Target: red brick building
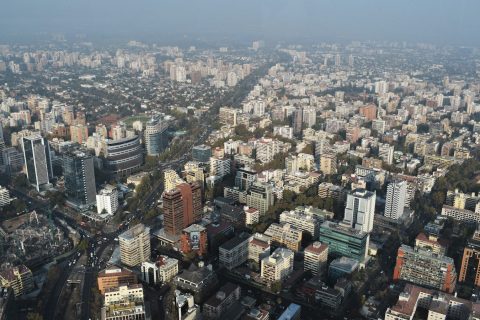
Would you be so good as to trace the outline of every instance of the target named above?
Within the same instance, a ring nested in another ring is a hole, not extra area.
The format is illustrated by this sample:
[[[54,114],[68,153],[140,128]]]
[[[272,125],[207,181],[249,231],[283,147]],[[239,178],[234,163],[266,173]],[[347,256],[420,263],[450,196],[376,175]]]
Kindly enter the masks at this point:
[[[207,253],[207,244],[208,242],[207,237],[207,233],[206,228],[197,224],[193,224],[183,230],[180,238],[181,250],[182,254],[187,254],[194,251],[197,255],[202,256]]]
[[[164,224],[165,233],[173,235],[180,235],[183,229],[195,222],[199,221],[201,219],[202,209],[202,202],[201,187],[196,183],[182,183],[173,190],[165,192],[163,198]]]

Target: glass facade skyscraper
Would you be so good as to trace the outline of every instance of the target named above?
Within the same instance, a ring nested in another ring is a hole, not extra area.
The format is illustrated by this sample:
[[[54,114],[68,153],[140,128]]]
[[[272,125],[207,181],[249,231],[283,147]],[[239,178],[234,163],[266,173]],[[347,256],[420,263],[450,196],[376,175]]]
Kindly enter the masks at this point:
[[[50,152],[50,148],[47,140],[39,135],[24,137],[22,139],[23,151],[27,177],[30,183],[39,191],[49,184],[53,176]]]
[[[65,182],[65,193],[69,202],[79,207],[88,207],[96,203],[96,194],[94,170],[93,156],[84,152],[76,150],[75,151],[68,152],[63,155],[63,170]]]

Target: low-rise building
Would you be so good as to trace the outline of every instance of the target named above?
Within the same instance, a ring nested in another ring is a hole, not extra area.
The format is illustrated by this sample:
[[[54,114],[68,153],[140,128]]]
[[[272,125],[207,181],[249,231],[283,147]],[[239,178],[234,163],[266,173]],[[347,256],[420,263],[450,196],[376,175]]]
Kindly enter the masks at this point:
[[[147,319],[145,306],[143,288],[141,284],[135,284],[137,285],[125,286],[121,286],[117,288],[111,288],[106,291],[104,295],[104,306],[101,311],[101,318],[107,320],[113,320],[132,319],[145,320]]]
[[[183,254],[187,254],[191,252],[194,252],[200,256],[203,256],[207,251],[207,232],[206,228],[198,224],[192,224],[183,230],[180,239],[181,247],[181,251]]]
[[[178,274],[179,268],[178,260],[164,255],[160,255],[156,262],[151,262],[147,261],[142,263],[141,267],[142,275],[142,280],[150,284],[154,284],[170,282],[174,277]]]
[[[463,320],[474,319],[478,319],[478,310],[480,310],[480,304],[475,302],[458,298],[452,295],[418,286],[410,284],[407,284],[400,295],[396,304],[392,308],[387,308],[384,319],[387,320],[413,319],[418,307],[427,310],[428,314],[428,319],[436,320],[453,319]]]
[[[220,289],[215,295],[206,300],[203,306],[203,315],[205,319],[233,319],[234,316],[239,317],[241,314],[228,315],[230,309],[235,307],[235,305],[240,306],[239,302],[241,290],[239,286],[232,283],[228,283],[223,286]]]
[[[180,273],[174,278],[174,284],[178,289],[183,290],[191,292],[194,296],[196,302],[203,301],[204,298],[210,294],[213,288],[217,285],[218,281],[216,274],[213,270],[211,265],[205,266],[201,261],[198,266],[198,267],[193,264],[191,264],[189,268],[184,270]]]
[[[285,211],[280,214],[280,223],[290,224],[297,229],[310,234],[313,239],[318,238],[319,232],[319,228],[321,221],[318,216],[311,211],[306,210],[302,207],[299,207],[294,210],[290,211]]]
[[[98,273],[97,280],[98,288],[101,294],[105,294],[106,290],[113,288],[116,288],[122,285],[130,285],[137,284],[137,279],[134,273],[128,270],[119,268],[108,268]]]

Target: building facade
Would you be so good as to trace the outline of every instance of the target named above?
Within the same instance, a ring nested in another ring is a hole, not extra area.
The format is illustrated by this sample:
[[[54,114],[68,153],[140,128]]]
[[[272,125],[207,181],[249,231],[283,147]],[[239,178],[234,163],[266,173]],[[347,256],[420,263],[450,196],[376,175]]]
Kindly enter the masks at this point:
[[[50,151],[50,147],[47,139],[38,135],[23,137],[22,140],[23,152],[26,174],[29,181],[36,189],[38,191],[42,190],[50,184],[50,180],[53,178],[53,174]]]
[[[142,224],[138,224],[130,229],[119,235],[120,254],[121,262],[127,266],[132,267],[136,266],[150,259],[151,250],[150,243],[150,228],[146,227]]]
[[[63,155],[63,172],[65,183],[65,194],[69,202],[78,207],[89,207],[95,204],[96,200],[96,191],[93,156],[83,151],[76,150],[74,151],[68,152]]]

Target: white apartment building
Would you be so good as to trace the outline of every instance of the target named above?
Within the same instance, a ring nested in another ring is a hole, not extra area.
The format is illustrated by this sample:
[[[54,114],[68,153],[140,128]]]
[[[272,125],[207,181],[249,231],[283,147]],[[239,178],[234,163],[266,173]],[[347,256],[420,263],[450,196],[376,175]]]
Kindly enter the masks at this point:
[[[135,302],[143,302],[144,297],[143,288],[141,284],[136,284],[129,286],[120,286],[117,288],[111,288],[106,291],[104,297],[104,301],[106,306],[120,303],[128,301]]]
[[[10,197],[9,190],[2,186],[0,186],[0,207],[2,207],[8,205],[12,200]]]
[[[348,224],[351,227],[357,230],[368,233],[372,231],[373,227],[374,213],[376,197],[376,193],[363,189],[356,189],[347,195],[347,200],[344,217],[344,222]]]
[[[96,201],[97,213],[100,214],[105,210],[109,215],[114,215],[117,210],[119,205],[118,202],[118,192],[115,186],[107,185],[96,195]]]
[[[269,139],[265,138],[260,140],[256,143],[256,156],[257,160],[259,160],[263,163],[267,163],[273,160],[274,156],[279,153],[283,151],[283,143],[275,139]]]
[[[392,164],[393,162],[394,146],[392,146],[388,144],[380,144],[379,147],[379,158],[380,158],[385,162],[388,164]]]
[[[210,175],[213,176],[219,177],[221,178],[231,173],[231,161],[230,159],[222,158],[210,157]]]
[[[387,187],[387,193],[386,198],[385,211],[384,216],[396,220],[403,216],[406,201],[407,191],[407,181],[395,181],[390,183]]]

